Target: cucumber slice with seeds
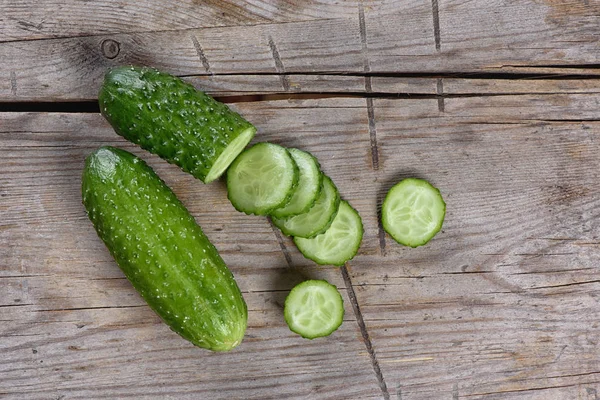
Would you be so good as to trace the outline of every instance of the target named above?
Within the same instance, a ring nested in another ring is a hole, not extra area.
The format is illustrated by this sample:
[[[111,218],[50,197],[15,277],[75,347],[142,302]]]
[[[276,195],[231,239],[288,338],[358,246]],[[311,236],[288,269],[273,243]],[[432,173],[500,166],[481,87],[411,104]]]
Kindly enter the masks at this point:
[[[295,237],[294,242],[302,254],[307,258],[312,260],[321,265],[332,265],[341,266],[354,257],[358,251],[364,232],[361,218],[357,211],[352,208],[347,201],[340,201],[339,209],[331,225],[326,232],[310,239]]]
[[[288,150],[299,168],[299,182],[291,199],[285,207],[274,210],[271,215],[278,218],[282,218],[303,213],[310,209],[317,199],[321,189],[322,181],[322,175],[318,161],[310,153],[294,148],[289,148]]]
[[[273,224],[281,230],[285,235],[304,238],[310,238],[325,232],[330,226],[338,210],[340,201],[340,197],[337,189],[329,177],[323,174],[321,192],[315,204],[305,213],[290,217],[281,219],[272,217]]]
[[[439,190],[425,180],[413,178],[403,180],[391,188],[387,194],[382,205],[382,223],[384,230],[388,233],[400,244],[412,247],[417,247],[425,244],[434,237],[441,228],[444,220],[446,205]]]
[[[323,280],[309,280],[296,285],[286,298],[284,306],[284,317],[289,329],[305,338],[310,339],[327,336],[339,328],[342,323],[344,314],[343,300],[339,292],[336,287]]]
[[[241,153],[233,162],[227,172],[227,184],[228,196],[233,206],[238,210],[247,214],[266,215],[273,210],[286,205],[293,194],[299,178],[299,173],[297,165],[286,148],[272,143],[263,142],[257,144]]]

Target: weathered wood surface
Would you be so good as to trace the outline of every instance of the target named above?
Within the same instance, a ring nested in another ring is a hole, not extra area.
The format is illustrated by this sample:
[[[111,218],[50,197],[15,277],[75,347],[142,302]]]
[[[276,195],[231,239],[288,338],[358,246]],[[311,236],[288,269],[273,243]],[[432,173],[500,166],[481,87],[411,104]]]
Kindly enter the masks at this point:
[[[439,399],[600,399],[599,305],[600,273],[600,73],[599,64],[600,4],[597,0],[455,1],[246,1],[112,2],[5,2],[0,5],[0,371],[0,399],[174,398]],[[275,232],[266,219],[239,214],[228,203],[222,181],[207,186],[119,138],[98,113],[78,113],[77,102],[92,111],[102,76],[108,67],[125,63],[152,65],[172,72],[232,104],[260,129],[257,138],[310,150],[363,218],[366,233],[358,256],[343,268],[317,267],[302,257],[289,239]],[[249,328],[243,345],[229,354],[213,354],[190,346],[162,324],[127,282],[87,221],[80,199],[80,175],[85,155],[104,143],[123,147],[147,159],[189,208],[234,272],[249,306]],[[390,185],[407,176],[425,177],[441,189],[449,208],[443,231],[427,247],[403,249],[380,230],[376,211]],[[283,320],[282,303],[291,286],[309,277],[326,279],[340,287],[347,308],[343,327],[329,338],[307,342],[290,333]]]
[[[0,99],[7,101],[38,101],[95,99],[103,75],[108,67],[127,63],[152,65],[179,75],[317,73],[341,74],[505,72],[597,74],[600,31],[600,1],[590,0],[585,4],[578,0],[563,2],[530,0],[521,2],[480,0],[474,2],[444,1],[439,8],[436,0],[432,3],[425,1],[370,2],[324,7],[323,14],[326,18],[284,22],[267,22],[255,25],[213,26],[206,28],[187,28],[141,32],[105,33],[101,30],[73,32],[64,37],[0,42]],[[104,13],[121,15],[117,7],[104,6]],[[153,13],[155,6],[139,7],[140,12]],[[7,19],[20,26],[18,18],[8,13]],[[290,83],[284,89],[293,90],[303,86]],[[162,14],[168,22],[173,13],[167,10]],[[206,9],[217,10],[205,5],[198,9],[198,16]],[[316,2],[308,2],[307,9],[317,9]],[[15,36],[18,29],[11,29],[6,37]],[[266,85],[274,83],[272,77],[265,77]],[[80,29],[91,29],[88,24],[79,24]],[[337,7],[347,11],[337,14]]]

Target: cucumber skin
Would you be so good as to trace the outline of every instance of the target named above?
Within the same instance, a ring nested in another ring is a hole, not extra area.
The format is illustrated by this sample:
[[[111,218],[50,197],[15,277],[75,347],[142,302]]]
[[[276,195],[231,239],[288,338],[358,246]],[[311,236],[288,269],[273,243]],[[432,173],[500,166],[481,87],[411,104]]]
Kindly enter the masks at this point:
[[[214,163],[224,150],[240,133],[250,129],[255,133],[255,127],[224,104],[219,102],[176,77],[148,67],[120,66],[107,71],[99,96],[100,111],[119,135],[181,168],[207,184],[206,177]]]
[[[197,346],[215,351],[231,350],[241,342],[247,326],[247,306],[231,272],[194,219],[174,194],[144,161],[123,150],[109,147],[102,147],[86,158],[82,181],[82,196],[87,213],[97,232],[128,279],[149,305],[171,329]]]

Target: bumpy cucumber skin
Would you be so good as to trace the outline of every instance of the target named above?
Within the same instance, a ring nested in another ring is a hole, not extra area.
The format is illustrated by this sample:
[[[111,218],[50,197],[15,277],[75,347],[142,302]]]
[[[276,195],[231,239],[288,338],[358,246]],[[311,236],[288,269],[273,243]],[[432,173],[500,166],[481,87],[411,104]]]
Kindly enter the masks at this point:
[[[243,132],[250,129],[254,135],[256,128],[224,104],[219,102],[176,77],[148,67],[123,67],[115,67],[107,72],[99,96],[100,111],[119,135],[181,168],[204,182],[209,183],[206,178],[211,168],[226,147]]]
[[[174,331],[197,346],[215,351],[228,351],[241,343],[247,324],[247,306],[231,272],[194,219],[174,194],[144,161],[123,150],[103,146],[86,159],[82,180],[82,191],[83,201],[89,217],[99,235],[128,279],[149,305]]]
[[[232,163],[227,173],[226,183],[228,188],[228,199],[236,210],[247,215],[255,215],[262,216],[269,215],[274,210],[283,207],[289,203],[299,182],[299,169],[288,149],[282,146],[268,142],[260,142],[244,150]],[[291,161],[291,164],[294,171],[292,184],[288,189],[285,196],[280,203],[269,207],[258,208],[251,210],[242,207],[232,194],[232,190],[233,184],[229,178],[229,174],[234,173],[238,165],[243,159],[243,153],[251,151],[255,148],[257,149],[266,146],[275,146],[284,150]]]

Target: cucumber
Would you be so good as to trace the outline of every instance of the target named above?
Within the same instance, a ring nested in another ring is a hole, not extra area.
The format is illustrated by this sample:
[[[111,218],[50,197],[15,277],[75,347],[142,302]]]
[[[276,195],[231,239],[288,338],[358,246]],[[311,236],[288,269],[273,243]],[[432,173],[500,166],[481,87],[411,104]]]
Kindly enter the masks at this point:
[[[219,102],[176,77],[148,67],[116,67],[107,72],[99,94],[100,111],[119,135],[170,162],[204,182],[208,183],[218,178],[255,135],[256,128],[224,104]]]
[[[190,214],[174,194],[144,161],[125,151],[110,147],[102,147],[87,157],[82,180],[82,190],[83,202],[94,227],[127,278],[148,304],[171,329],[197,346],[215,351],[228,351],[240,344],[247,326],[247,306],[230,270]]]
[[[340,202],[340,198],[339,193],[336,187],[329,177],[323,174],[322,183],[322,188],[319,197],[313,206],[306,212],[302,214],[282,219],[273,217],[271,218],[274,225],[280,229],[285,235],[304,238],[310,238],[318,235],[326,231],[332,223],[338,210]]]
[[[302,254],[307,258],[312,260],[321,265],[332,265],[341,266],[354,257],[358,251],[364,232],[361,218],[357,211],[352,208],[347,201],[341,201],[339,205],[339,209],[331,225],[326,232],[313,238],[307,239],[298,237],[294,237],[294,242]]]
[[[272,211],[286,205],[293,195],[299,179],[299,170],[294,160],[286,148],[272,143],[261,142],[242,152],[231,165],[227,172],[227,187],[229,200],[236,209],[247,214],[266,215]]]
[[[321,189],[322,183],[322,173],[318,162],[314,156],[307,152],[293,148],[287,148],[299,168],[299,180],[291,199],[285,207],[273,210],[270,215],[278,218],[282,218],[303,213],[310,209],[317,199]]]
[[[284,305],[284,318],[290,330],[308,339],[312,339],[329,335],[339,328],[343,321],[344,311],[343,300],[337,288],[324,280],[308,280],[295,286],[286,298]]]
[[[436,235],[441,229],[445,216],[446,205],[439,190],[425,180],[414,178],[409,178],[403,180],[392,187],[388,192],[382,205],[382,224],[385,231],[390,234],[395,241],[405,246],[416,247],[424,245]]]

